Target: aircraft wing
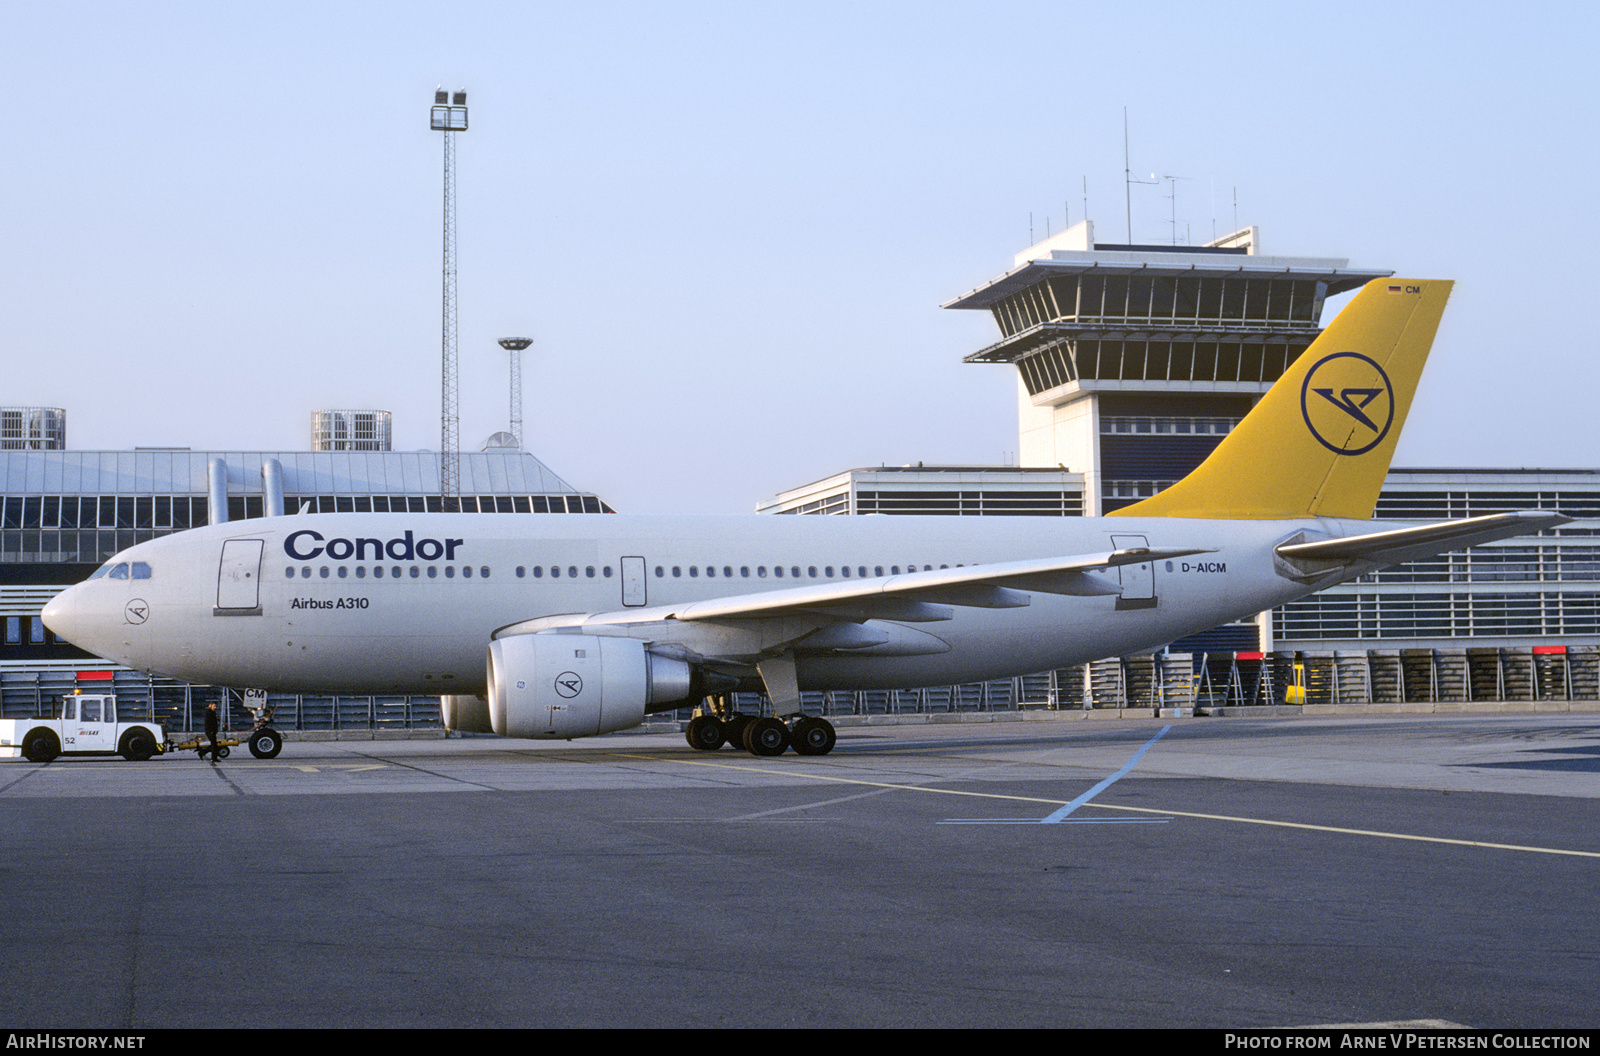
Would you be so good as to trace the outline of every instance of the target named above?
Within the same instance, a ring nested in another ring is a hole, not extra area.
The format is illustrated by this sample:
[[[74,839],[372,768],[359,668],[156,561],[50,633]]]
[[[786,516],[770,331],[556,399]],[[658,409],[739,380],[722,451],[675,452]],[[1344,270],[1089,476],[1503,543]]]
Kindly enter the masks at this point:
[[[659,645],[678,644],[701,659],[744,660],[788,648],[865,650],[902,655],[942,651],[948,647],[931,636],[896,624],[934,622],[953,619],[953,607],[1010,608],[1029,605],[1029,592],[1095,596],[1121,593],[1117,581],[1093,574],[1121,567],[1207,552],[1201,549],[1138,549],[911,572],[902,575],[847,580],[690,602],[617,611],[546,616],[506,626],[493,633],[495,638],[560,630],[638,637]]]
[[[856,619],[858,612],[870,618],[873,609],[891,610],[912,605],[1006,608],[1028,605],[1028,591],[1072,595],[1107,595],[1121,592],[1117,584],[1089,574],[1122,566],[1191,555],[1202,550],[1142,548],[1060,558],[1018,561],[907,573],[903,575],[847,581],[689,603],[676,609],[675,618],[688,621],[777,616],[816,611]]]
[[[1435,555],[1448,551],[1535,532],[1570,522],[1573,518],[1540,509],[1482,516],[1434,524],[1395,529],[1349,537],[1281,544],[1275,552],[1293,564],[1310,569],[1357,563],[1388,565]]]

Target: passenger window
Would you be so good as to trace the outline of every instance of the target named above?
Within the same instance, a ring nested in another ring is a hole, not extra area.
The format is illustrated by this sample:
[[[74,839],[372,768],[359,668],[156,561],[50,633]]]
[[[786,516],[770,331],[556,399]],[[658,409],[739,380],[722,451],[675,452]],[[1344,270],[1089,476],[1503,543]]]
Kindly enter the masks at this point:
[[[330,570],[328,566],[320,566],[319,573],[320,577],[325,579],[330,577]]]
[[[428,578],[437,578],[437,566],[429,566],[427,572]]]
[[[517,566],[515,572],[516,578],[525,578],[525,566]]]
[[[664,575],[664,570],[662,566],[655,566],[654,573],[657,578],[662,578]]]
[[[569,578],[576,578],[578,574],[576,566],[569,566],[567,571]]]
[[[488,566],[480,566],[480,574],[482,578],[488,578],[490,574],[490,570]]]
[[[698,566],[690,566],[689,570],[689,574],[691,578],[698,578],[699,573],[698,570]]]
[[[742,578],[749,578],[750,574],[749,566],[741,566],[740,574]]]
[[[347,566],[339,566],[337,572],[338,578],[347,578],[348,570]]]
[[[471,566],[463,566],[462,571],[463,578],[472,578],[473,570]]]
[[[560,578],[561,572],[559,566],[551,566],[550,572],[551,578]]]
[[[587,578],[595,578],[596,571],[594,566],[586,566],[585,572]],[[487,569],[484,569],[484,574],[487,575]]]
[[[409,574],[411,578],[420,578],[420,568],[414,565],[409,568]]]
[[[365,578],[366,574],[366,567],[358,565],[355,569],[356,578],[361,579]]]
[[[775,566],[773,570],[775,578],[782,578],[784,575],[784,570],[782,566]]]
[[[445,566],[445,578],[454,578],[456,571],[455,566]]]

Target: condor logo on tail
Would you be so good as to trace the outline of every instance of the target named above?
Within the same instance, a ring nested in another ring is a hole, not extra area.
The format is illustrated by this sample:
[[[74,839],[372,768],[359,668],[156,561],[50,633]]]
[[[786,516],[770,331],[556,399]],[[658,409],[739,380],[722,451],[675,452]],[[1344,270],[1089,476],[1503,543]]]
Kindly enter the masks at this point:
[[[1341,352],[1327,356],[1315,364],[1307,374],[1302,386],[1301,409],[1306,424],[1315,438],[1327,449],[1341,455],[1361,455],[1373,449],[1387,436],[1394,418],[1394,393],[1389,377],[1380,365],[1370,358],[1355,352]]]

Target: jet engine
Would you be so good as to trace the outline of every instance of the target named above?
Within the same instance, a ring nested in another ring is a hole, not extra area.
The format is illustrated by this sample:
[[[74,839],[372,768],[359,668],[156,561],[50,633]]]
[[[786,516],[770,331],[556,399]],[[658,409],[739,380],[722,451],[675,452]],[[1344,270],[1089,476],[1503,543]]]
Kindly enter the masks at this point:
[[[487,717],[494,732],[503,736],[531,738],[571,738],[595,735],[639,725],[646,713],[679,702],[689,702],[699,684],[689,663],[649,653],[642,641],[629,638],[550,633],[511,636],[491,642],[488,655]]]

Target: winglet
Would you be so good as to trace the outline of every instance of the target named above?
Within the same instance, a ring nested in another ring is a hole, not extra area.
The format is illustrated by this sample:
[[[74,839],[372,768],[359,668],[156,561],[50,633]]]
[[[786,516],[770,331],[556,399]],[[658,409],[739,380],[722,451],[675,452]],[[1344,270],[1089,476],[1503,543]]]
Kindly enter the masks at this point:
[[[1453,283],[1441,280],[1381,279],[1368,283],[1198,468],[1168,489],[1112,515],[1248,519],[1283,519],[1315,516],[1370,519]]]

